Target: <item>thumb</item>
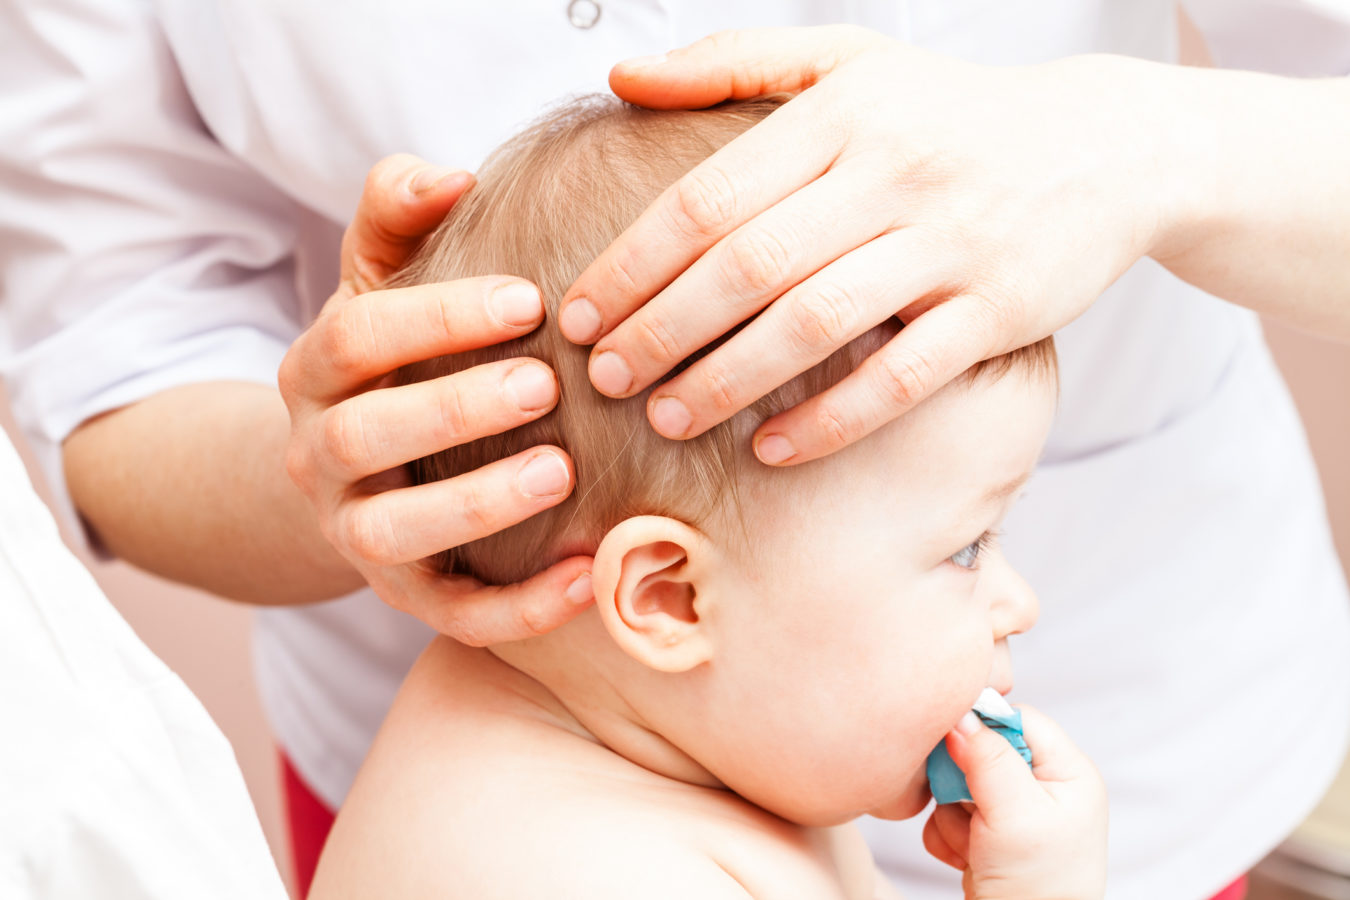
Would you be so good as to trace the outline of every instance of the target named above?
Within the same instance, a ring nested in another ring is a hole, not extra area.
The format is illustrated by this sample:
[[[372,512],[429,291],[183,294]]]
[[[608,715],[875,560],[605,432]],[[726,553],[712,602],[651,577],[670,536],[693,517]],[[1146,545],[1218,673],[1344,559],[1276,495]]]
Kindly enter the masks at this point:
[[[344,234],[341,251],[341,278],[353,293],[362,293],[376,286],[404,264],[423,238],[437,227],[462,194],[474,181],[468,172],[436,166],[410,154],[397,154],[382,159],[369,171],[354,218]]]
[[[946,737],[947,751],[965,776],[974,805],[986,816],[997,814],[1000,810],[1012,810],[1037,799],[1041,794],[1031,769],[1013,746],[996,732],[984,725],[973,712],[968,712]]]
[[[808,88],[845,61],[889,41],[884,35],[858,26],[834,25],[805,28],[764,28],[722,31],[660,57],[648,57],[621,62],[610,72],[610,87],[620,98],[635,104],[657,109],[704,108],[729,99],[742,99],[780,92],[797,93]]]

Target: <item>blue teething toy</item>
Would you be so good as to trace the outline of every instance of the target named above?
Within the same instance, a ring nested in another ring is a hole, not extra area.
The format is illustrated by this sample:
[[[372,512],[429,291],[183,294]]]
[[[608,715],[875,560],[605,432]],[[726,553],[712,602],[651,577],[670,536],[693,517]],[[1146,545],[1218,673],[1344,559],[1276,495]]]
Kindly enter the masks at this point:
[[[972,800],[964,775],[949,755],[944,740],[928,756],[926,770],[932,796],[938,805]],[[1031,752],[1023,736],[1021,712],[1011,709],[999,696],[997,704],[984,702],[986,698],[983,694],[973,711],[984,724],[995,731],[1012,745],[1029,766],[1032,762]],[[991,706],[1002,707],[1008,711],[987,708]]]

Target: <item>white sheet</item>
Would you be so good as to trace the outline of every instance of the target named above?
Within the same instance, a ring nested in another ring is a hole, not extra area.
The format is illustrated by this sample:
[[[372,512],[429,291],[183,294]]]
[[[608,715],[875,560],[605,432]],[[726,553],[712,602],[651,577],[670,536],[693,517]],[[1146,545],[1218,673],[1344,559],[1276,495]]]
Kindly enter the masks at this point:
[[[189,689],[141,642],[59,538],[55,523],[32,489],[16,452],[0,431],[0,896],[10,900],[172,900],[226,898],[286,899],[230,745]]]

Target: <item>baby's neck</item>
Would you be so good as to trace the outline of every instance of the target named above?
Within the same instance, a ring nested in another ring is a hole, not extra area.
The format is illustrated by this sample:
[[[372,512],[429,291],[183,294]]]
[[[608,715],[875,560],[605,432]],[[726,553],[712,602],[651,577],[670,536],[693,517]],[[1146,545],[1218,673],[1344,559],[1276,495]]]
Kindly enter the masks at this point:
[[[492,654],[529,682],[521,688],[544,691],[552,701],[539,706],[556,719],[557,726],[589,738],[645,769],[683,783],[719,789],[725,787],[704,767],[644,715],[641,709],[662,700],[661,693],[671,686],[671,680],[636,663],[616,647],[593,609],[552,633],[539,638],[491,647]]]

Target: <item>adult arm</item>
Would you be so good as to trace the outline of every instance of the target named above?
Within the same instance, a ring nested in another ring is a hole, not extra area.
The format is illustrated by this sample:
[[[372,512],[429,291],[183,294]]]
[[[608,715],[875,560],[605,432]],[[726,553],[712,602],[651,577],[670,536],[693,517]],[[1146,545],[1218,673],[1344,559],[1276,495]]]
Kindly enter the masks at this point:
[[[990,68],[934,55],[853,27],[724,32],[658,59],[619,65],[610,84],[625,99],[654,107],[701,107],[729,98],[785,91],[796,97],[669,188],[571,287],[559,322],[572,340],[594,343],[591,379],[604,394],[627,397],[651,384],[691,351],[757,313],[759,317],[715,351],[654,392],[647,411],[655,429],[673,438],[701,433],[892,314],[908,327],[839,385],[763,423],[753,440],[762,461],[789,465],[831,453],[901,414],[975,362],[1041,339],[1080,315],[1127,267],[1148,254],[1212,293],[1298,325],[1350,339],[1350,178],[1340,156],[1350,137],[1350,81],[1303,81],[1243,72],[1202,71],[1118,57],[1086,56],[1026,67]]]

